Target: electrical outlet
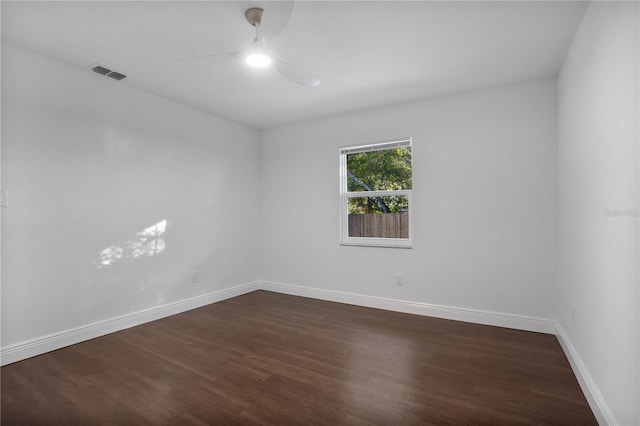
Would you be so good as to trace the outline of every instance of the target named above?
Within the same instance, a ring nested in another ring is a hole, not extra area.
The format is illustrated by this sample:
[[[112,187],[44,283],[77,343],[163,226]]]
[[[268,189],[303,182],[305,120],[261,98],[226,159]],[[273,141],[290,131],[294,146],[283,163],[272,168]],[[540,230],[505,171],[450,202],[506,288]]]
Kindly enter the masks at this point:
[[[404,284],[404,277],[402,273],[396,273],[395,276],[395,285],[399,286],[403,286]]]
[[[575,324],[576,322],[576,307],[573,305],[571,305],[570,308],[570,314],[572,323]]]
[[[198,271],[196,270],[195,269],[192,273],[192,278],[191,282],[193,283],[197,283],[198,281]]]

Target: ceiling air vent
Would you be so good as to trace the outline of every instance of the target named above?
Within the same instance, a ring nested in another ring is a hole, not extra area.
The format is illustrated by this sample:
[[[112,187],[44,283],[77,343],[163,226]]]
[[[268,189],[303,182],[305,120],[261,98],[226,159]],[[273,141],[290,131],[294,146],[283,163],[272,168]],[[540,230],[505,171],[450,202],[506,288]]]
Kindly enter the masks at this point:
[[[121,80],[127,77],[125,75],[107,68],[103,66],[98,64],[95,64],[91,66],[91,70],[99,74],[112,78],[116,80]]]

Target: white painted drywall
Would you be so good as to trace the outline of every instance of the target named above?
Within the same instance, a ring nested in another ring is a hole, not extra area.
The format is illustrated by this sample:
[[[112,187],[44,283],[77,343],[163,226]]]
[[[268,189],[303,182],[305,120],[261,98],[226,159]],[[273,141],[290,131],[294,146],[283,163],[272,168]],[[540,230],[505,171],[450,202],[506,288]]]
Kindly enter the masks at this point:
[[[559,78],[558,264],[557,319],[571,341],[617,423],[623,425],[636,425],[640,423],[639,356],[639,309],[638,240],[639,176],[638,169],[639,87],[638,2],[594,2],[589,7],[573,41]],[[575,306],[575,321],[571,313],[571,306]]]
[[[355,113],[267,130],[262,133],[261,212],[262,246],[262,280],[345,292],[552,319],[555,280],[556,172],[556,79],[548,79],[529,83]],[[339,245],[339,147],[407,136],[413,137],[414,203],[414,249],[350,247]],[[394,275],[404,273],[404,286],[396,286]]]
[[[206,114],[132,88],[92,72],[71,67],[11,46],[2,46],[2,184],[10,190],[10,205],[2,210],[2,346],[7,345],[253,281],[257,275],[257,214],[258,203],[259,135],[255,130]],[[197,270],[199,283],[191,283],[193,270]]]

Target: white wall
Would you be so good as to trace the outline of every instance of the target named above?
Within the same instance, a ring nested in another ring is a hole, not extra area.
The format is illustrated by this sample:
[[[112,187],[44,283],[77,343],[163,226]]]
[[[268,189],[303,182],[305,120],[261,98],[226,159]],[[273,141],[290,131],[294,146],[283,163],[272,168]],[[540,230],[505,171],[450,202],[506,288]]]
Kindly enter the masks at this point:
[[[557,318],[567,338],[584,365],[586,376],[601,394],[605,405],[604,421],[627,425],[640,424],[639,362],[639,337],[638,211],[639,205],[638,143],[639,111],[638,2],[597,2],[591,4],[574,39],[559,78],[559,206]],[[571,306],[575,307],[575,321],[571,314]]]
[[[261,188],[262,218],[262,280],[367,295],[552,319],[555,280],[556,170],[556,79],[542,81],[344,115],[263,131]],[[370,248],[339,246],[339,147],[403,137],[414,137],[414,249]],[[405,273],[405,286],[394,286],[395,272]]]
[[[8,45],[2,47],[2,185],[9,189],[9,207],[2,208],[2,346],[8,345],[252,281],[257,277],[257,233],[259,135],[255,130],[205,114],[132,88],[89,71],[77,69]],[[144,230],[160,222],[156,238],[144,234]],[[192,270],[199,270],[199,283],[191,284]],[[162,221],[166,221],[166,229],[162,234]]]

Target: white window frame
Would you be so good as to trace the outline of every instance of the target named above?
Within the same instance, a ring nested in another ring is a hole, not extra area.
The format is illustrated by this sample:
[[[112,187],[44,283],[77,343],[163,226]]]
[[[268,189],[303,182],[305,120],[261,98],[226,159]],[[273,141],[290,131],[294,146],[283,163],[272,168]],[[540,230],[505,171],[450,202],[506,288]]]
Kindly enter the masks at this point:
[[[355,153],[376,151],[402,147],[411,147],[413,154],[412,139],[409,137],[356,146],[349,146],[340,148],[340,245],[351,246],[381,247],[396,248],[412,248],[413,211],[412,196],[412,189],[404,190],[376,191],[359,191],[351,192],[347,190],[348,186],[347,163],[347,155]],[[350,237],[348,227],[348,202],[350,198],[378,197],[380,196],[407,196],[409,205],[408,218],[408,238],[383,238],[361,237]],[[413,158],[412,160],[412,176],[413,174]]]

